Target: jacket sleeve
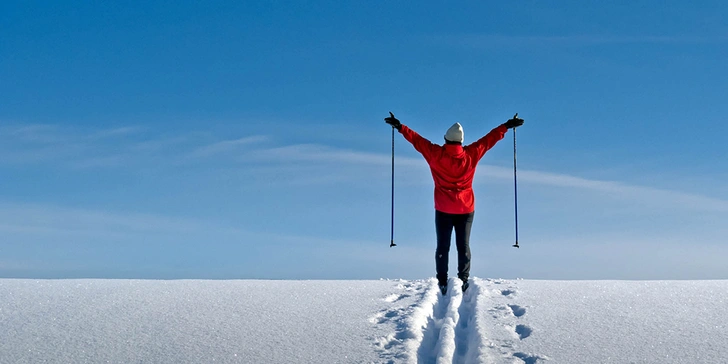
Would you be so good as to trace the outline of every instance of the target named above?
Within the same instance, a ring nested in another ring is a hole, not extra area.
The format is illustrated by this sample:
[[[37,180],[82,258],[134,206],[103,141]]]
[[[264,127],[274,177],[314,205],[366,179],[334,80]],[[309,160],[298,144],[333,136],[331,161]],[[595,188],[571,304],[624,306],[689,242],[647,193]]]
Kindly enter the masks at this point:
[[[434,144],[411,129],[406,126],[407,125],[402,125],[401,129],[399,130],[405,139],[413,145],[415,149],[423,155],[425,159],[429,161],[434,154],[438,146]]]
[[[488,150],[492,148],[497,142],[503,139],[508,129],[505,125],[499,125],[499,126],[490,131],[490,132],[475,142],[471,144],[468,148],[475,158],[476,160],[480,160]]]

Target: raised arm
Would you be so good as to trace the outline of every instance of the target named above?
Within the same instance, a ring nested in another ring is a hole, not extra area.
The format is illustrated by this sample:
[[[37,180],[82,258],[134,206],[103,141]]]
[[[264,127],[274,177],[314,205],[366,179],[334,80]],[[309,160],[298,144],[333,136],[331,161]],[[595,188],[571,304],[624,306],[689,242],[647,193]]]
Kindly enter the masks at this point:
[[[516,113],[513,118],[495,128],[483,137],[468,147],[477,159],[480,160],[486,152],[490,149],[499,141],[503,139],[508,129],[514,128],[523,125],[524,119],[518,118],[518,114]]]
[[[405,139],[413,145],[415,149],[419,152],[428,160],[439,147],[438,145],[434,144],[425,138],[421,136],[413,130],[402,124],[399,120],[394,117],[393,113],[390,112],[390,117],[385,118],[385,122],[398,130],[403,135]]]
[[[488,150],[492,148],[497,142],[503,139],[508,128],[503,124],[493,129],[487,134],[475,142],[468,146],[469,151],[470,151],[476,160],[480,160]]]
[[[439,147],[439,146],[431,142],[427,139],[421,136],[416,132],[405,125],[401,125],[400,132],[404,137],[408,141],[414,146],[414,148],[424,156],[426,160],[429,160],[430,156],[432,156]]]

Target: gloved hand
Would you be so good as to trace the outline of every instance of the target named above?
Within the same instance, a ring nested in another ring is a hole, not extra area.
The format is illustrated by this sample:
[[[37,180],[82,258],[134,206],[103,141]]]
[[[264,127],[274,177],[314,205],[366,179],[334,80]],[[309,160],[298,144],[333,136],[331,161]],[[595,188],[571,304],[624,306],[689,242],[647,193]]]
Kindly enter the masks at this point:
[[[390,117],[387,117],[384,119],[386,123],[391,125],[392,127],[397,129],[400,130],[402,125],[400,121],[396,118],[395,117],[392,112],[388,112],[390,113]]]
[[[503,124],[505,126],[509,129],[521,126],[524,124],[524,120],[520,118],[518,118],[518,113],[516,113],[512,119],[510,119]]]

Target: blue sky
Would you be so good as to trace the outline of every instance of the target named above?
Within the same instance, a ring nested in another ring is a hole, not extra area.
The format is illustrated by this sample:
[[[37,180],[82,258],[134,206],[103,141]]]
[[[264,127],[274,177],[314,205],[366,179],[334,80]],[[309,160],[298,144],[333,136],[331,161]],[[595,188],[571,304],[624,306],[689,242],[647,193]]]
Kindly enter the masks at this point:
[[[441,2],[234,2],[141,1],[122,4],[12,1],[0,6],[0,277],[221,278],[332,279],[419,278],[434,276],[434,235],[433,184],[424,160],[398,134],[396,142],[396,248],[389,249],[391,129],[382,121],[388,112],[436,143],[454,121],[462,123],[468,144],[518,112],[527,122],[518,132],[520,250],[514,250],[512,133],[484,156],[475,179],[476,217],[471,238],[473,275],[484,277],[559,279],[728,279],[724,258],[728,253],[728,191],[726,166],[728,26],[724,2],[653,1],[612,3],[572,1],[445,4]]]

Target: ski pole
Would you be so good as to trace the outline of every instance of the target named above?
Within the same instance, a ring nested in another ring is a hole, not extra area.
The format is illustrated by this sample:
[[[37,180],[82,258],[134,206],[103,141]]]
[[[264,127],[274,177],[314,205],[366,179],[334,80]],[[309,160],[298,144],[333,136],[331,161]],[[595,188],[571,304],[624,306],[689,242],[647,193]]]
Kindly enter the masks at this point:
[[[394,154],[395,146],[395,129],[393,125],[392,130],[392,169],[391,178],[392,176],[391,185],[391,237],[390,248],[396,246],[394,242],[394,188],[395,178],[394,180],[395,166]]]
[[[518,214],[517,191],[517,174],[516,143],[516,129],[514,126],[513,131],[513,137],[514,159],[514,193],[515,215],[515,243],[512,247],[520,248],[518,240]]]

